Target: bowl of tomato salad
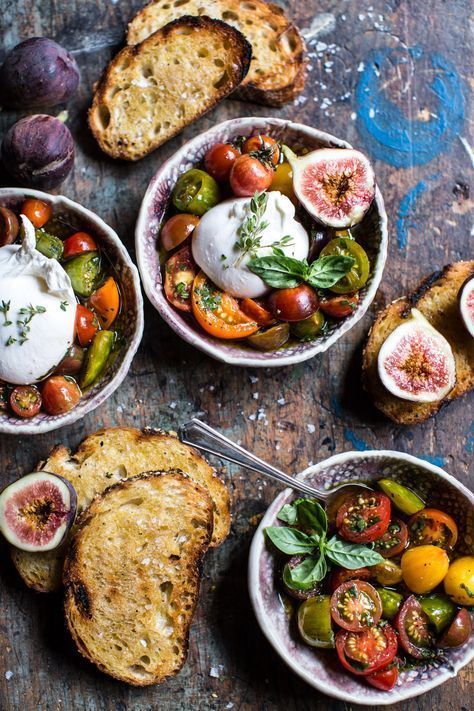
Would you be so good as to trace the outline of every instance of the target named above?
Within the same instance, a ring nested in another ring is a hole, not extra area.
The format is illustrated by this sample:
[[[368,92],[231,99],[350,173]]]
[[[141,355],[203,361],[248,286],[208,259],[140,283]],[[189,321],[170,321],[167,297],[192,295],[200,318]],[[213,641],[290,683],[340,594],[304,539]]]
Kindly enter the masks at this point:
[[[116,233],[96,214],[65,197],[19,188],[1,188],[0,193],[0,433],[33,434],[46,432],[74,422],[104,402],[119,386],[125,377],[140,342],[143,330],[143,308],[138,271]]]
[[[282,366],[304,361],[326,350],[363,316],[373,299],[381,279],[387,251],[387,217],[369,160],[342,140],[311,127],[276,118],[251,117],[227,120],[190,140],[158,169],[144,196],[136,228],[136,253],[145,293],[160,314],[180,337],[219,361],[242,366]]]
[[[426,692],[456,675],[474,656],[472,627],[474,598],[474,494],[441,468],[407,454],[390,451],[366,451],[338,454],[302,472],[298,477],[313,485],[328,490],[342,483],[363,482],[371,489],[346,490],[325,509],[316,501],[287,489],[278,496],[266,512],[254,536],[249,556],[249,591],[254,611],[263,633],[289,667],[313,687],[345,702],[369,705],[393,704]]]

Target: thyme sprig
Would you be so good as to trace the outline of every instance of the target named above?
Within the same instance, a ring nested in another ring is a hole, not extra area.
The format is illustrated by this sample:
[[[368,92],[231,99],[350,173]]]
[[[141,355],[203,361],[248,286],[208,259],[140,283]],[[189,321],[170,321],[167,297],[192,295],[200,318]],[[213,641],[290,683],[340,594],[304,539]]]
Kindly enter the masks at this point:
[[[0,312],[3,313],[4,317],[4,326],[8,326],[12,324],[12,323],[13,322],[8,319],[8,313],[10,309],[10,307],[11,301],[5,302],[3,299],[0,308]]]
[[[41,314],[46,312],[46,307],[40,305],[36,307],[30,304],[29,306],[20,308],[19,310],[19,314],[25,317],[23,320],[18,320],[17,323],[20,329],[20,337],[19,344],[22,345],[28,340],[29,336],[30,328],[29,324],[36,315]]]
[[[238,239],[234,245],[242,252],[232,266],[238,267],[241,263],[246,255],[256,256],[256,252],[260,245],[263,232],[268,226],[269,222],[263,219],[266,210],[268,199],[268,193],[264,192],[260,193],[257,191],[252,198],[250,202],[250,212],[242,224],[237,231]]]

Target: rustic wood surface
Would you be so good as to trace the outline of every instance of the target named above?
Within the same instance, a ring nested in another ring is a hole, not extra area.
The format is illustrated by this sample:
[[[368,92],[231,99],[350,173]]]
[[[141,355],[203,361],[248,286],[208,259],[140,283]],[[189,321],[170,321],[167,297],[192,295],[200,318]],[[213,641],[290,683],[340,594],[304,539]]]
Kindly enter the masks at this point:
[[[468,28],[469,0],[338,0],[288,0],[282,3],[305,33],[310,63],[305,93],[293,104],[278,110],[228,100],[146,159],[134,165],[111,161],[101,155],[85,123],[93,83],[123,41],[125,25],[142,0],[0,0],[1,53],[29,36],[48,35],[72,51],[82,71],[80,90],[68,107],[69,123],[77,143],[76,169],[61,188],[61,192],[93,209],[116,229],[133,256],[134,222],[146,187],[156,168],[187,139],[221,120],[238,115],[280,115],[325,129],[366,150],[374,159],[390,222],[390,249],[384,279],[371,310],[357,327],[324,355],[296,367],[262,371],[233,368],[217,363],[180,341],[147,303],[145,337],[125,384],[104,406],[69,428],[34,438],[0,436],[0,486],[28,471],[59,441],[74,448],[84,436],[100,427],[119,424],[176,428],[179,422],[197,414],[285,470],[293,473],[334,453],[352,449],[387,448],[408,452],[435,462],[466,483],[472,482],[474,397],[462,399],[419,427],[408,428],[392,425],[372,408],[360,388],[360,347],[377,308],[414,286],[421,277],[452,260],[472,258],[469,135],[468,93],[473,59]],[[139,711],[162,709],[234,709],[341,710],[349,707],[314,691],[288,670],[263,637],[255,622],[246,589],[246,569],[249,546],[257,520],[279,488],[233,467],[227,473],[233,500],[233,530],[225,545],[207,555],[199,606],[191,635],[189,659],[180,675],[158,688],[133,689],[108,678],[78,658],[63,628],[60,597],[37,595],[23,588],[2,549],[0,562],[0,708],[6,711],[45,709]],[[402,706],[406,709],[472,709],[473,666],[439,688]],[[2,111],[0,134],[18,117],[12,111]]]

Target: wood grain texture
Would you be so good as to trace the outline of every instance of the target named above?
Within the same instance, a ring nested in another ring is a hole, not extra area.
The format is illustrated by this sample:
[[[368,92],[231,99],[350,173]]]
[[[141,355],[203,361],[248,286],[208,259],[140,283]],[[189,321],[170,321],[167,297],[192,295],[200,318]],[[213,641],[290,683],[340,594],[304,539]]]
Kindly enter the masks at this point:
[[[338,135],[373,155],[390,222],[390,251],[384,279],[371,310],[358,326],[323,356],[296,367],[262,371],[232,368],[215,362],[180,341],[147,304],[145,337],[124,386],[101,408],[70,428],[33,438],[0,436],[0,486],[31,469],[59,441],[74,448],[85,435],[103,426],[119,424],[176,428],[179,422],[197,414],[285,470],[293,473],[338,451],[367,448],[390,448],[429,458],[472,487],[474,439],[474,402],[472,396],[455,402],[431,420],[415,428],[396,427],[371,407],[360,387],[361,344],[377,308],[413,287],[424,276],[452,260],[472,258],[470,176],[473,168],[461,138],[469,141],[468,91],[473,58],[468,33],[469,0],[433,0],[428,4],[413,0],[303,0],[282,2],[308,38],[310,69],[304,95],[279,111],[229,100],[137,165],[114,162],[101,155],[85,123],[93,84],[123,40],[126,23],[142,2],[138,0],[37,0],[0,0],[0,33],[3,52],[29,36],[48,35],[73,51],[83,73],[76,99],[68,105],[69,124],[77,143],[77,166],[60,191],[95,211],[116,229],[133,256],[133,230],[141,199],[154,170],[184,141],[221,120],[238,115],[277,115],[308,123]],[[207,556],[198,610],[191,634],[189,660],[178,677],[157,688],[133,689],[100,674],[76,656],[63,628],[60,598],[39,596],[23,588],[2,548],[0,562],[0,708],[5,711],[38,710],[138,711],[208,709],[314,711],[347,709],[347,705],[318,694],[289,672],[261,635],[254,619],[245,585],[248,549],[257,520],[279,489],[274,485],[232,467],[226,472],[233,499],[233,530],[225,545]],[[465,711],[472,706],[472,667],[438,689],[402,705],[404,709]],[[385,113],[389,123],[403,127],[399,145],[387,146],[387,137],[376,130]],[[436,128],[444,110],[447,140],[427,141],[424,126]],[[0,134],[17,118],[16,113],[1,111]],[[0,184],[9,185],[8,177],[0,175]],[[376,92],[382,87],[385,104]]]

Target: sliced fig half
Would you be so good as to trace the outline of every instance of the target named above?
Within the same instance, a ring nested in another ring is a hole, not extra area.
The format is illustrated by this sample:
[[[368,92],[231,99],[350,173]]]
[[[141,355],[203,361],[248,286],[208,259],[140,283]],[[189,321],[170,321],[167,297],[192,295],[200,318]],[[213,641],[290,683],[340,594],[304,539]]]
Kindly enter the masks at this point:
[[[459,292],[459,306],[461,315],[466,328],[471,336],[474,337],[474,274],[464,282],[464,283]]]
[[[288,146],[283,146],[283,151],[292,168],[293,176],[293,188],[298,199],[312,217],[327,226],[340,229],[353,226],[360,222],[370,207],[375,196],[375,175],[369,159],[357,150],[330,148],[318,149],[302,156],[297,156]]]
[[[66,479],[58,475],[46,472],[35,472],[26,475],[6,487],[0,495],[0,530],[8,541],[14,546],[25,551],[36,552],[52,550],[63,542],[75,519],[77,508],[77,496],[73,485]]]
[[[454,387],[456,380],[456,370],[454,357],[449,342],[429,322],[417,309],[412,309],[410,317],[390,334],[381,347],[378,357],[378,373],[383,384],[394,396],[414,402],[434,402],[443,399]]]

